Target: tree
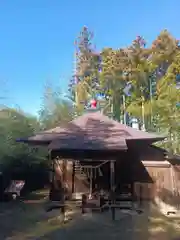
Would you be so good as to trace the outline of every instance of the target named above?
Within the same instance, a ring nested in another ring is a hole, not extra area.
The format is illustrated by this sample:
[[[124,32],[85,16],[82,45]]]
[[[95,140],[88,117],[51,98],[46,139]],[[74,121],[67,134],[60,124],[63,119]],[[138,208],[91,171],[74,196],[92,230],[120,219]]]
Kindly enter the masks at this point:
[[[101,53],[102,63],[102,70],[100,76],[100,85],[102,90],[105,94],[110,100],[113,116],[116,120],[120,121],[121,111],[121,107],[123,99],[122,98],[123,94],[123,90],[126,85],[128,77],[127,74],[125,74],[128,67],[129,61],[127,52],[123,49],[121,49],[113,50],[112,48],[103,49]]]
[[[76,93],[76,104],[80,107],[82,112],[87,101],[98,93],[102,93],[105,97],[105,107],[103,110],[105,114],[112,110],[113,116],[116,120],[122,120],[122,113],[126,112],[133,117],[138,118],[141,123],[145,122],[146,130],[155,131],[169,131],[174,133],[171,134],[171,141],[168,140],[169,148],[177,152],[177,144],[172,144],[172,139],[178,139],[179,133],[179,127],[178,123],[174,124],[170,118],[179,117],[179,100],[177,97],[179,94],[172,84],[174,83],[169,83],[170,79],[178,84],[178,70],[175,75],[175,70],[179,69],[178,61],[179,57],[179,41],[174,38],[167,30],[162,31],[153,42],[151,47],[147,47],[145,41],[141,36],[137,36],[129,47],[116,49],[108,48],[102,49],[101,54],[96,54],[91,44],[92,34],[88,35],[88,31],[85,27],[79,37],[77,56],[77,65],[75,79],[76,83],[74,93]],[[124,88],[131,85],[130,94],[124,98]],[[163,110],[164,106],[167,106],[167,109]],[[168,84],[171,84],[170,88]]]
[[[177,88],[176,83],[176,77],[180,72],[180,53],[177,53],[174,59],[174,60],[169,67],[164,77],[160,79],[157,85],[157,92],[158,92],[157,96],[158,96],[156,101],[154,101],[154,108],[158,117],[157,123],[157,127],[161,132],[165,132],[169,135],[167,139],[165,144],[164,142],[165,147],[174,152],[180,152],[179,143],[180,145],[180,123],[179,125],[180,113],[179,109],[176,104],[180,102],[180,90]]]
[[[73,106],[71,101],[68,99],[63,97],[61,93],[58,89],[54,89],[51,85],[47,85],[45,89],[45,91],[43,99],[42,106],[39,112],[39,118],[41,125],[43,129],[47,129],[55,127],[60,125],[61,124],[71,121],[74,117],[75,110]]]
[[[166,72],[169,65],[173,62],[175,55],[179,50],[178,45],[178,41],[175,39],[166,31],[162,31],[155,41],[153,43],[152,48],[145,50],[145,54],[141,54],[137,43],[133,49],[139,49],[139,53],[136,51],[141,58],[135,57],[137,63],[135,69],[139,70],[139,74],[136,70],[134,79],[138,79],[133,82],[133,91],[131,104],[128,107],[128,111],[133,115],[141,119],[142,113],[142,104],[144,108],[144,112],[146,123],[146,129],[153,130],[156,124],[157,116],[153,108],[153,102],[157,96],[157,92],[156,90],[158,81],[164,76]]]
[[[69,85],[69,89],[72,101],[75,103],[77,114],[81,114],[84,110],[84,107],[87,103],[89,99],[94,93],[95,87],[96,89],[97,78],[99,67],[100,62],[99,55],[94,51],[92,43],[93,35],[93,33],[89,31],[87,27],[83,27],[82,32],[81,30],[80,34],[75,43],[76,51],[74,76],[73,76]]]
[[[116,60],[113,59],[113,78],[115,81],[114,89],[116,89],[115,99],[118,99],[116,108],[118,109],[118,105],[123,105],[123,107],[119,107],[124,111],[122,112],[128,111],[132,115],[138,118],[142,119],[142,109],[141,111],[142,104],[146,104],[146,102],[149,97],[149,93],[148,78],[152,68],[152,62],[148,59],[151,51],[145,48],[145,42],[142,37],[138,36],[133,42],[131,46],[127,47],[126,49],[122,49],[118,50],[114,56],[116,56]],[[131,96],[125,97],[124,90],[127,86],[127,84],[131,85]],[[122,97],[124,94],[124,99],[122,102]],[[110,65],[108,62],[108,66]],[[126,107],[125,109],[122,108]]]
[[[16,142],[16,139],[25,137],[33,135],[40,130],[40,126],[37,119],[31,116],[27,116],[20,110],[8,108],[5,108],[0,111],[0,138],[1,142],[0,149],[0,163],[5,167],[13,166],[17,165],[22,166],[22,164],[31,165],[35,162],[40,162],[45,159],[44,157],[45,155],[39,150],[32,148],[25,144]]]
[[[168,67],[173,61],[176,55],[179,50],[179,41],[172,36],[167,30],[163,30],[153,42],[151,47],[152,51],[152,56],[151,54],[152,61],[156,63],[158,67],[157,70],[157,75],[159,78],[163,76],[166,71]]]

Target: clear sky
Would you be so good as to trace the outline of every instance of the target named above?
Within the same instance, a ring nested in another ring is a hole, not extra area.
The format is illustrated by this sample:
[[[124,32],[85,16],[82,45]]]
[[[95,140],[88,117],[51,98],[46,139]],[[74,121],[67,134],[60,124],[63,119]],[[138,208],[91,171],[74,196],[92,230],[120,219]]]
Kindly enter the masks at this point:
[[[8,96],[6,101],[9,105],[16,104],[28,112],[32,113],[36,113],[40,106],[44,88],[46,81],[50,82],[61,87],[62,91],[66,91],[69,79],[72,74],[73,68],[74,40],[83,26],[85,25],[95,33],[95,43],[98,50],[104,47],[110,46],[115,48],[127,46],[138,35],[143,35],[146,40],[150,43],[158,34],[164,28],[168,29],[175,37],[180,38],[179,16],[180,2],[179,0],[116,0],[93,0],[89,1],[77,0],[1,0],[0,4],[0,93]]]

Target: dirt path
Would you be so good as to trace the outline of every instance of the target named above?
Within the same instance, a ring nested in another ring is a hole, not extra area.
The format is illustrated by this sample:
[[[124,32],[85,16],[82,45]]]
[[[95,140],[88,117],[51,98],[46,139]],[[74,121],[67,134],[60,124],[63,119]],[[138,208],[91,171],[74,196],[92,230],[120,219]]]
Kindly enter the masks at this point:
[[[67,226],[48,234],[40,238],[38,238],[42,240],[49,239],[57,240],[55,239],[77,240],[75,239],[97,240],[101,239],[106,240],[112,239],[141,240],[167,240],[176,239],[180,234],[180,226],[178,222],[180,220],[172,220],[168,219],[157,213],[158,212],[153,209],[141,215],[130,215],[126,213],[118,212],[116,218],[117,220],[114,222],[111,221],[110,213],[96,214],[88,214],[84,216],[79,217],[76,221]]]
[[[20,240],[23,239],[27,239],[23,237],[24,233],[28,232],[37,225],[41,222],[47,221],[59,213],[55,212],[47,214],[45,210],[45,201],[44,197],[46,196],[47,192],[48,191],[40,191],[35,193],[34,193],[29,196],[23,201],[16,201],[6,202],[0,203],[0,239],[16,239]]]
[[[101,213],[94,214],[90,213],[83,216],[78,211],[73,216],[73,220],[64,225],[60,221],[59,217],[59,210],[57,210],[47,213],[44,208],[44,201],[38,201],[15,205],[8,205],[1,207],[0,216],[0,239],[9,240],[25,240],[30,239],[45,240],[50,239],[54,240],[58,239],[65,240],[75,240],[77,239],[94,240],[102,238],[104,240],[108,239],[145,240],[172,240],[180,238],[180,219],[173,220],[165,217],[158,213],[158,212],[154,207],[146,208],[146,212],[140,215],[117,212],[116,217],[116,221],[112,222],[110,213],[106,213],[100,214]]]

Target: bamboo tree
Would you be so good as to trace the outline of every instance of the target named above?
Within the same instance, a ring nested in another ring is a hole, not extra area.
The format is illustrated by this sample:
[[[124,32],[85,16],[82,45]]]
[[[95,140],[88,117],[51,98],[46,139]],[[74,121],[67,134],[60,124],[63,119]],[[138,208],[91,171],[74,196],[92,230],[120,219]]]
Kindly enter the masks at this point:
[[[163,131],[167,133],[168,135],[168,139],[165,144],[165,145],[169,150],[173,151],[177,151],[178,146],[180,142],[179,134],[180,126],[179,122],[180,116],[180,111],[178,107],[177,108],[177,103],[180,102],[180,94],[179,89],[176,88],[176,77],[180,72],[180,53],[177,53],[176,57],[172,63],[169,67],[166,74],[165,75],[158,83],[158,96],[156,101],[154,101],[154,110],[155,108],[158,116],[157,126],[163,133]]]
[[[116,120],[120,121],[120,118],[123,112],[123,90],[126,84],[127,80],[125,73],[124,75],[128,62],[128,56],[126,52],[122,49],[115,50],[111,49],[104,49],[101,54],[102,58],[102,69],[100,81],[101,85],[104,90],[106,95],[111,99],[111,107],[113,110],[113,115]]]

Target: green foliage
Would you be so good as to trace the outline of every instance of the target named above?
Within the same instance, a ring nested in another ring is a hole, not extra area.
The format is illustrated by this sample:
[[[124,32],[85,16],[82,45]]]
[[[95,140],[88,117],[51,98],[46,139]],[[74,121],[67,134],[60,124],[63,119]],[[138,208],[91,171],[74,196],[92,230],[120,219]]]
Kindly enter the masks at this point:
[[[59,89],[55,89],[51,86],[49,85],[47,86],[46,86],[42,104],[42,106],[39,112],[39,118],[41,125],[42,129],[49,129],[55,127],[72,120],[74,116],[75,112],[75,110],[72,103],[69,99],[63,97]]]
[[[110,47],[102,49],[100,53],[96,52],[92,44],[93,34],[89,31],[87,27],[84,27],[76,41],[76,63],[75,70],[70,87],[70,93],[68,97],[64,97],[58,89],[50,85],[46,86],[41,108],[39,112],[39,119],[28,115],[19,110],[5,108],[0,111],[0,138],[1,142],[0,149],[0,164],[6,165],[15,163],[16,162],[29,164],[38,163],[45,161],[46,152],[40,149],[38,150],[21,143],[16,143],[15,139],[33,135],[43,129],[47,129],[55,127],[70,121],[75,117],[83,113],[85,104],[98,93],[103,93],[106,97],[103,104],[103,112],[108,115],[111,113],[116,120],[121,121],[125,110],[130,115],[137,118],[141,124],[144,119],[146,128],[148,131],[157,131],[167,134],[167,140],[160,144],[170,151],[180,153],[180,126],[179,122],[180,116],[180,110],[176,105],[180,100],[180,90],[176,88],[176,77],[180,72],[180,53],[178,45],[180,43],[166,30],[162,31],[153,42],[151,47],[147,47],[143,38],[138,36],[129,47],[114,49]],[[128,82],[132,83],[131,96],[126,96],[124,103],[123,91]]]
[[[97,91],[96,87],[98,79],[99,74],[98,69],[99,71],[99,58],[100,58],[99,54],[95,52],[92,42],[93,38],[93,33],[89,31],[87,27],[83,27],[83,28],[78,37],[75,43],[76,50],[75,63],[74,75],[72,79],[71,79],[69,91],[70,91],[71,99],[74,103],[76,108],[76,115],[82,114],[84,110],[84,106],[89,99],[90,96],[95,95],[96,91]]]
[[[30,165],[34,162],[40,162],[45,159],[44,156],[45,156],[43,151],[32,148],[25,144],[16,142],[16,139],[34,135],[38,131],[40,131],[40,125],[38,121],[35,117],[29,116],[19,110],[7,108],[5,108],[0,111],[0,143],[1,141],[0,148],[0,164],[4,167],[13,166],[18,164],[23,165],[23,164]]]
[[[153,42],[151,47],[146,48],[146,44],[143,38],[139,36],[135,39],[129,47],[116,49],[111,48],[111,47],[103,49],[100,54],[100,72],[88,62],[88,67],[91,67],[88,77],[84,77],[77,85],[77,93],[81,96],[79,101],[84,102],[90,97],[92,98],[95,93],[99,92],[104,93],[107,98],[104,113],[112,112],[113,117],[117,120],[122,120],[122,114],[126,111],[132,116],[136,117],[142,123],[144,118],[146,130],[167,132],[169,136],[164,146],[173,151],[180,152],[179,146],[180,141],[179,118],[180,111],[176,105],[180,100],[180,90],[177,90],[175,86],[175,79],[180,70],[179,43],[167,30],[163,30]],[[123,101],[123,90],[128,81],[132,83],[131,96],[125,97],[125,104]],[[98,86],[98,90],[92,83],[95,78]],[[85,69],[81,73],[85,74]],[[93,54],[91,50],[89,54]]]

